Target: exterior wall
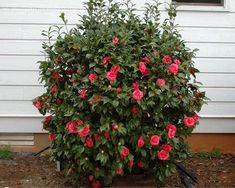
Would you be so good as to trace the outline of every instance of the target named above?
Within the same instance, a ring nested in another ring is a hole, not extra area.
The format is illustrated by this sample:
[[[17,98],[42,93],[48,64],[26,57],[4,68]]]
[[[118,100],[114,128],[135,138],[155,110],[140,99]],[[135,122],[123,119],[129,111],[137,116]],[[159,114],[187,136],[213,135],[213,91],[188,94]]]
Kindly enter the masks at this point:
[[[59,18],[59,13],[64,12],[69,21],[70,26],[76,24],[79,17],[75,15],[85,13],[82,3],[82,1],[70,0],[60,0],[55,2],[54,0],[1,0],[0,3],[0,132],[4,133],[41,133],[41,117],[37,111],[32,105],[31,100],[42,92],[43,88],[38,81],[38,66],[35,61],[42,59],[41,46],[42,40],[41,31],[55,24],[63,24]],[[208,106],[205,105],[201,113],[201,123],[195,130],[196,133],[235,133],[235,1],[231,0],[226,1],[230,3],[226,9],[218,9],[211,7],[207,9],[179,7],[177,22],[184,38],[188,43],[189,47],[200,49],[195,60],[196,66],[202,71],[198,76],[199,81],[203,82],[202,90],[207,91],[207,95],[211,100]],[[145,2],[152,2],[149,0],[132,0],[140,11]],[[166,13],[162,4],[161,8],[163,17]]]

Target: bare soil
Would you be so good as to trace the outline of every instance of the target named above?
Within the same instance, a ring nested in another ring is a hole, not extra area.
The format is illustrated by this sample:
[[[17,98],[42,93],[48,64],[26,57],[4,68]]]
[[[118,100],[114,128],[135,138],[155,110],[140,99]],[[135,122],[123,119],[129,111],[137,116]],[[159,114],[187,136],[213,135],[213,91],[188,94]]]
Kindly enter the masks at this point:
[[[34,157],[33,154],[27,153],[15,153],[12,160],[0,160],[0,187],[7,188],[5,187],[28,188],[62,188],[89,187],[90,185],[86,177],[65,177],[62,172],[57,172],[55,163],[49,160],[49,156],[40,156]],[[219,158],[214,158],[210,159],[206,158],[195,157],[187,159],[183,164],[186,169],[196,175],[199,182],[195,187],[235,187],[235,156],[231,155],[223,155]],[[129,175],[122,177],[115,178],[112,187],[184,187],[180,180],[179,174],[176,174],[167,179],[165,183],[163,184],[156,183],[152,177],[147,174],[137,175]]]

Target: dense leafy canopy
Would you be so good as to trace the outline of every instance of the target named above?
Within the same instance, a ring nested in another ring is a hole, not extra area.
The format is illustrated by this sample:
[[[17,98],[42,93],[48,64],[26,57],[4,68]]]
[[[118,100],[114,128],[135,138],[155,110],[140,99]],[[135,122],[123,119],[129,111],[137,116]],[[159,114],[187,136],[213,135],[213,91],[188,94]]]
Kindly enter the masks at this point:
[[[146,5],[143,18],[138,17],[130,1],[124,4],[108,2],[101,0],[90,0],[86,5],[87,15],[81,16],[81,22],[73,29],[62,32],[61,28],[56,25],[55,30],[50,29],[46,34],[50,41],[43,44],[46,60],[40,62],[40,73],[42,82],[46,88],[46,92],[34,100],[34,104],[43,115],[48,114],[43,122],[44,129],[48,130],[54,159],[65,161],[67,174],[83,173],[88,176],[94,187],[99,187],[101,178],[109,173],[113,176],[122,175],[133,168],[146,168],[150,166],[158,179],[162,180],[174,172],[175,168],[174,161],[187,157],[187,145],[184,138],[190,135],[198,122],[197,114],[204,102],[205,94],[198,89],[198,84],[195,79],[195,73],[199,71],[195,69],[192,59],[195,54],[195,50],[190,50],[185,44],[175,27],[174,22],[176,14],[175,9],[169,4],[168,18],[160,24],[160,15],[157,2],[151,5]],[[58,34],[55,42],[50,42],[53,34]],[[67,29],[67,21],[62,13],[61,17]]]

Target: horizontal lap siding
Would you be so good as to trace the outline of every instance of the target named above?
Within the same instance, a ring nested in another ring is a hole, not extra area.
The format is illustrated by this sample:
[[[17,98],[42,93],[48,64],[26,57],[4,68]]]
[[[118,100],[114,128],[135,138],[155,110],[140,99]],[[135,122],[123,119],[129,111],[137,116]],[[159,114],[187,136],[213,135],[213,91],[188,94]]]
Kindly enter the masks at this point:
[[[63,24],[59,17],[61,12],[65,12],[65,16],[69,20],[70,28],[74,26],[79,20],[78,14],[85,14],[82,1],[68,0],[60,0],[55,3],[54,0],[21,0],[20,2],[16,0],[0,0],[0,42],[1,46],[0,51],[0,132],[41,132],[41,119],[39,114],[32,104],[31,100],[46,90],[39,84],[38,66],[35,62],[44,58],[42,52],[41,43],[45,39],[41,34],[41,30],[47,30],[50,25],[57,24]],[[235,16],[234,11],[232,8],[230,12],[204,12],[183,11],[179,12],[176,21],[179,25],[179,29],[184,39],[190,48],[198,48],[197,57],[194,59],[196,67],[202,72],[198,74],[198,80],[203,83],[201,90],[206,91],[210,101],[202,108],[201,115],[202,117],[200,126],[196,128],[196,132],[214,133],[225,132],[235,132],[235,54]],[[136,12],[142,16],[142,8],[146,1],[134,0],[134,2],[140,11]],[[166,12],[162,10],[162,19],[166,16]],[[235,3],[233,1],[230,5],[235,7]]]

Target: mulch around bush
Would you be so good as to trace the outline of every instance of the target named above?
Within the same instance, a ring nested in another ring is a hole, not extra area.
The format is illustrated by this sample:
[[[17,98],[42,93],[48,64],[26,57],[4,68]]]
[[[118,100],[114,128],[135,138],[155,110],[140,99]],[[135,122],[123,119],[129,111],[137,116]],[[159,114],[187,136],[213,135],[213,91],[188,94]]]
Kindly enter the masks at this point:
[[[55,163],[50,161],[48,156],[43,155],[35,157],[29,153],[15,153],[12,160],[0,160],[0,187],[15,187],[19,188],[24,187],[30,188],[31,187],[45,188],[64,187],[68,188],[69,187],[73,188],[78,187],[91,187],[86,177],[65,177],[62,172],[57,172]],[[235,187],[235,155],[223,155],[219,158],[211,158],[213,159],[198,157],[193,157],[188,159],[183,163],[186,169],[193,173],[197,176],[199,183],[196,187]],[[115,178],[112,187],[184,187],[180,180],[178,173],[168,178],[164,184],[157,184],[149,174],[133,175],[129,175],[122,177]]]

